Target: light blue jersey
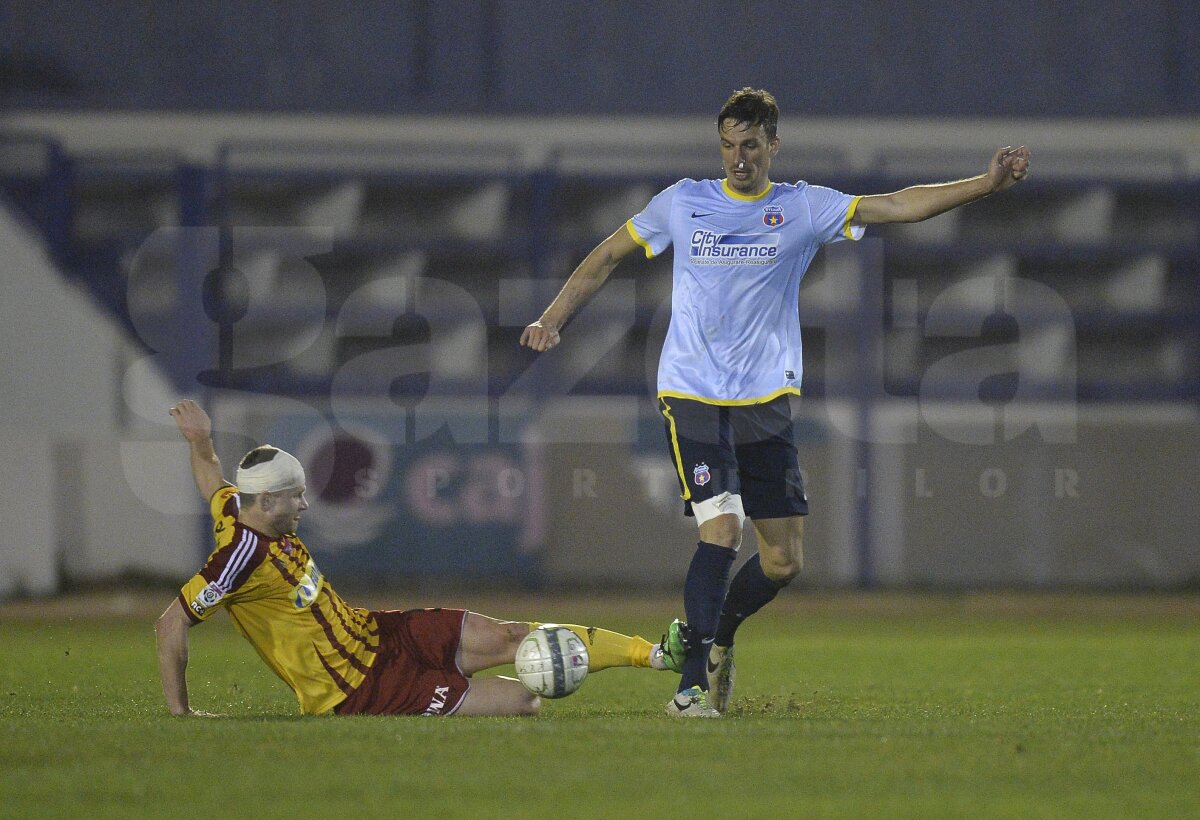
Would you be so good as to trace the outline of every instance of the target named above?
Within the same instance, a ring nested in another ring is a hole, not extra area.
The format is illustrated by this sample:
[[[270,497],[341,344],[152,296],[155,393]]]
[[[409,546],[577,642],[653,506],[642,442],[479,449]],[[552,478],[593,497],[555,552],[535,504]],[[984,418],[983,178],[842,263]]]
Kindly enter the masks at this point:
[[[802,356],[797,296],[801,279],[819,248],[826,243],[862,237],[864,228],[849,226],[860,198],[806,183],[772,184],[756,198],[737,194],[724,181],[684,179],[656,195],[625,227],[651,258],[675,244],[671,319],[658,370],[658,396],[695,399],[714,404],[733,405],[761,403],[786,393],[800,393]]]

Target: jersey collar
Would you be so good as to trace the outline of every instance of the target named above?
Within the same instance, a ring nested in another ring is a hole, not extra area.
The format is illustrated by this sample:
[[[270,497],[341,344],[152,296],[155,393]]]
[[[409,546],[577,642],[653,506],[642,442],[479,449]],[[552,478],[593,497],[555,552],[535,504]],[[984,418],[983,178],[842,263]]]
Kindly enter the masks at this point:
[[[735,191],[729,186],[728,179],[726,178],[721,181],[722,189],[726,195],[733,199],[741,201],[753,201],[760,200],[768,196],[773,189],[774,183],[769,181],[767,187],[761,193],[754,195],[744,195]]]

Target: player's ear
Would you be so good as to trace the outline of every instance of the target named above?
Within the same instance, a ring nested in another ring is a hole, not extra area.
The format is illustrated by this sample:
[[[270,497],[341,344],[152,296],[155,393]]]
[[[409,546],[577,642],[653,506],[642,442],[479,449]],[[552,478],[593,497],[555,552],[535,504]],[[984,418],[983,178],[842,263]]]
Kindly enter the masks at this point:
[[[264,492],[259,495],[259,504],[261,509],[265,512],[269,512],[272,508],[275,500],[274,495],[270,492]]]
[[[770,152],[771,157],[774,158],[777,154],[779,150],[781,142],[780,143],[780,138],[777,136],[770,140],[769,144]]]

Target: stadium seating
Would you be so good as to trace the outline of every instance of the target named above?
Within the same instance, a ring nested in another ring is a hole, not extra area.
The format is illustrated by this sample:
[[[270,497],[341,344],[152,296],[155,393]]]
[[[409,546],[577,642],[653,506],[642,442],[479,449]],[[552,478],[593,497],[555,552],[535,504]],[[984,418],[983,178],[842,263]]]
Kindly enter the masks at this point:
[[[226,375],[249,387],[305,393],[328,389],[328,377],[342,362],[384,343],[358,306],[342,326],[294,351],[287,334],[338,316],[352,294],[395,325],[393,339],[425,339],[432,321],[449,341],[471,333],[479,315],[486,322],[486,361],[450,355],[439,366],[450,384],[473,386],[482,375],[500,392],[523,367],[514,335],[587,250],[642,206],[655,191],[683,175],[704,175],[713,163],[701,146],[669,155],[650,145],[616,160],[601,147],[567,144],[539,167],[523,166],[516,148],[482,148],[441,168],[433,145],[227,144],[213,165],[196,165],[172,156],[70,156],[52,139],[9,133],[0,178],[3,192],[38,226],[65,269],[135,331],[154,324],[205,326],[211,319],[179,314],[178,287],[191,279],[201,286],[212,270],[236,270],[217,291],[256,309],[234,322],[237,344],[273,344],[290,353],[272,367]],[[1084,399],[1191,399],[1198,392],[1200,185],[1180,176],[1168,157],[1150,156],[1102,175],[1070,175],[1036,179],[1005,194],[921,224],[870,232],[880,239],[879,304],[848,292],[820,257],[804,287],[801,309],[806,329],[806,390],[852,396],[857,389],[838,358],[823,354],[826,328],[850,322],[877,339],[888,394],[1004,400],[1017,389],[1015,376],[957,383],[929,377],[932,363],[974,347],[991,349],[985,369],[1024,376],[1023,396],[1055,398],[1068,388]],[[667,261],[629,262],[617,273],[637,282],[634,324],[576,387],[583,394],[641,394],[646,373],[627,364],[652,358],[670,291]],[[888,191],[913,181],[893,157],[878,156],[869,171],[849,170],[844,156],[817,152],[804,157],[813,180],[854,192]],[[153,231],[181,226],[224,226],[216,260],[146,244]],[[450,283],[479,308],[465,314],[431,296],[417,318],[405,287],[432,279]],[[522,315],[501,315],[501,282],[544,281]],[[925,327],[932,310],[943,331]],[[195,372],[177,372],[179,383],[188,384]],[[418,379],[400,389],[420,393]]]

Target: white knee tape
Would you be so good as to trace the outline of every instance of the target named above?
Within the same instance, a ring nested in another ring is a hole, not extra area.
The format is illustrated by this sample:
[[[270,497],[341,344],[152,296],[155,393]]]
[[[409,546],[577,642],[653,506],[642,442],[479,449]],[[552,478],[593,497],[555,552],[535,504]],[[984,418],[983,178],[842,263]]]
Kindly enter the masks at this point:
[[[691,504],[691,508],[698,526],[722,514],[733,514],[737,516],[739,528],[744,524],[745,516],[740,495],[724,492],[705,501]]]

